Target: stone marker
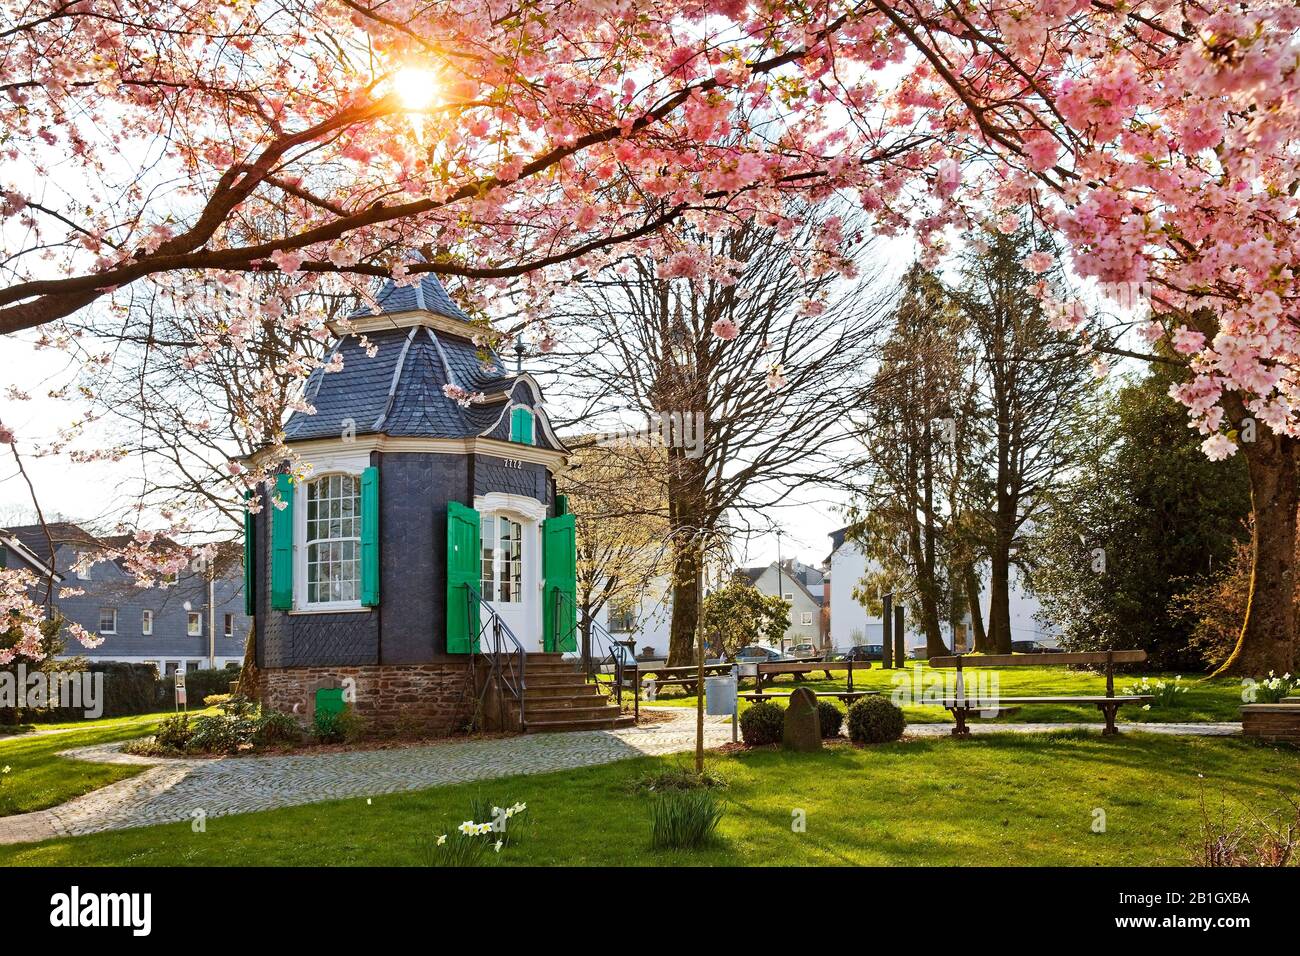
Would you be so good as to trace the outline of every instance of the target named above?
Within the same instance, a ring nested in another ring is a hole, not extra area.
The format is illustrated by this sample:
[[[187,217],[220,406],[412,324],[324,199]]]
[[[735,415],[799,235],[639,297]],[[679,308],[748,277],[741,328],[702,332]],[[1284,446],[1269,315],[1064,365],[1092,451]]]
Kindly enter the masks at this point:
[[[791,694],[788,707],[785,714],[783,732],[783,747],[797,752],[814,752],[822,749],[822,741],[816,695],[809,688],[798,688]]]

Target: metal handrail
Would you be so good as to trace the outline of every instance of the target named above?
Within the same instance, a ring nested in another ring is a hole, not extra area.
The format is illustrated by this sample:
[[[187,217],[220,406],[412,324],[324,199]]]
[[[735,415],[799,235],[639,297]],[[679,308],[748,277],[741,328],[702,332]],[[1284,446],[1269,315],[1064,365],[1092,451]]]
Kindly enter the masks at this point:
[[[617,639],[593,617],[587,620],[587,641],[575,640],[583,672],[588,678],[599,682],[596,661],[603,661],[607,657],[612,661],[614,669],[614,684],[617,702],[621,709],[624,686],[630,686],[633,690],[635,715],[639,718],[639,691],[638,668],[634,653],[635,641]],[[565,592],[556,590],[554,603],[556,646],[561,643],[559,623],[566,604],[572,601]],[[579,626],[577,609],[574,605],[573,615],[575,638]],[[596,652],[602,642],[605,648],[601,654]]]
[[[466,608],[470,634],[477,634],[478,655],[489,657],[489,678],[478,698],[478,713],[482,711],[483,699],[490,684],[496,682],[499,701],[506,690],[518,701],[520,728],[525,729],[526,652],[522,644],[491,603],[484,599],[473,585],[466,582],[467,597]],[[471,594],[480,609],[478,622],[474,620],[474,602],[470,600]],[[485,636],[490,637],[492,650],[489,655],[484,649]],[[483,620],[481,611],[484,607],[488,612],[487,621]]]

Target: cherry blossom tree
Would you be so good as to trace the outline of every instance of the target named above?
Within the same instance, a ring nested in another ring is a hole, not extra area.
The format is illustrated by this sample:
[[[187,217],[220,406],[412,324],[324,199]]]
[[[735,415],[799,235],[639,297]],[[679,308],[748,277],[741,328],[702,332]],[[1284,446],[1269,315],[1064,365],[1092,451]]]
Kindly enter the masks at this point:
[[[713,0],[389,0],[289,0],[273,5],[207,0],[16,0],[0,12],[0,66],[3,239],[0,334],[36,328],[57,342],[57,321],[177,276],[223,285],[248,272],[284,272],[284,297],[321,284],[364,292],[364,277],[431,271],[474,278],[484,307],[501,291],[519,295],[525,320],[544,319],[551,286],[632,249],[670,264],[683,253],[664,226],[681,219],[713,231],[743,220],[785,227],[792,195],[810,201],[846,195],[872,216],[877,234],[912,233],[931,262],[973,225],[1014,232],[1020,207],[1066,239],[1069,266],[1113,295],[1152,306],[1137,331],[1186,355],[1192,375],[1176,392],[1213,458],[1243,452],[1249,463],[1256,507],[1255,593],[1230,670],[1291,666],[1295,613],[1266,595],[1292,593],[1296,503],[1296,319],[1297,7],[1279,0],[1114,3],[1109,0]],[[437,250],[424,264],[403,264],[408,246]],[[1071,329],[1080,310],[1055,302],[1059,326]],[[247,322],[276,317],[283,301],[270,298]]]

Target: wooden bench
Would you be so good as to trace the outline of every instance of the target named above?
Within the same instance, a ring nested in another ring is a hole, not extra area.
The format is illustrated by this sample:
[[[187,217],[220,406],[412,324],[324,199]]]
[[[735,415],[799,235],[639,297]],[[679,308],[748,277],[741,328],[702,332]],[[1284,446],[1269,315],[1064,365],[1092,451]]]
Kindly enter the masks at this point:
[[[802,680],[808,674],[820,671],[824,673],[827,680],[832,679],[831,669],[847,670],[847,690],[853,692],[853,674],[856,665],[860,669],[869,669],[869,663],[849,661],[834,662],[809,660],[808,661],[774,662],[760,662],[756,663],[756,691],[761,694],[765,677],[775,677],[781,674],[793,674],[796,680]]]
[[[880,692],[871,690],[839,691],[820,691],[812,691],[818,698],[825,697],[832,697],[850,703],[866,696],[878,696]],[[752,701],[770,700],[776,698],[789,698],[794,692],[746,692],[738,694],[739,698]]]
[[[1115,719],[1119,707],[1125,704],[1142,704],[1153,700],[1151,695],[1116,696],[1114,692],[1114,665],[1118,663],[1139,663],[1147,660],[1147,653],[1141,649],[1097,652],[1064,652],[1018,655],[960,655],[930,658],[930,668],[955,667],[957,673],[956,692],[934,702],[952,712],[956,723],[952,735],[961,737],[969,736],[970,730],[966,723],[971,714],[991,710],[1001,711],[1027,704],[1077,704],[1097,706],[1105,721],[1104,735],[1118,734]],[[995,700],[985,701],[967,696],[964,689],[963,667],[992,667],[1081,665],[1105,664],[1106,695],[1016,697],[999,697]]]

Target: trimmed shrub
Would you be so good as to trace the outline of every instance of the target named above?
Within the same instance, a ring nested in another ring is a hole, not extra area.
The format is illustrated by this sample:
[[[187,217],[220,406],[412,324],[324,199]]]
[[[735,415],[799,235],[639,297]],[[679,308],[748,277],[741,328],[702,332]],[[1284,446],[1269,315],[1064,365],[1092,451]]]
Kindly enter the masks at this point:
[[[189,743],[192,732],[189,723],[188,714],[178,714],[163,720],[160,724],[154,738],[154,742],[159,748],[178,751],[186,749]]]
[[[839,736],[844,720],[845,715],[835,704],[828,700],[818,700],[818,708],[820,729],[822,738],[834,738]]]
[[[903,734],[906,724],[902,710],[883,696],[870,696],[862,698],[853,704],[848,713],[848,723],[849,735],[854,742],[865,743],[881,743],[899,739]]]
[[[211,753],[234,753],[244,747],[251,746],[255,728],[254,721],[247,718],[227,715],[197,716],[192,723],[192,729],[187,750]]]
[[[673,791],[657,796],[652,803],[652,823],[651,844],[653,849],[694,849],[705,845],[713,840],[724,812],[721,803],[711,789],[697,789],[686,791]]]
[[[218,694],[210,695],[204,698],[203,702],[206,707],[214,707],[226,704],[235,696],[225,692],[225,694]]]
[[[747,746],[759,746],[778,743],[782,740],[784,728],[784,710],[774,703],[766,701],[760,701],[753,704],[740,715],[740,727],[743,740]]]
[[[349,707],[340,712],[317,710],[313,718],[312,733],[320,743],[331,743],[350,742],[359,738],[363,731],[363,722]]]
[[[287,743],[297,742],[301,737],[301,731],[297,723],[290,715],[276,711],[263,712],[256,720],[253,741],[257,745],[282,742]]]

